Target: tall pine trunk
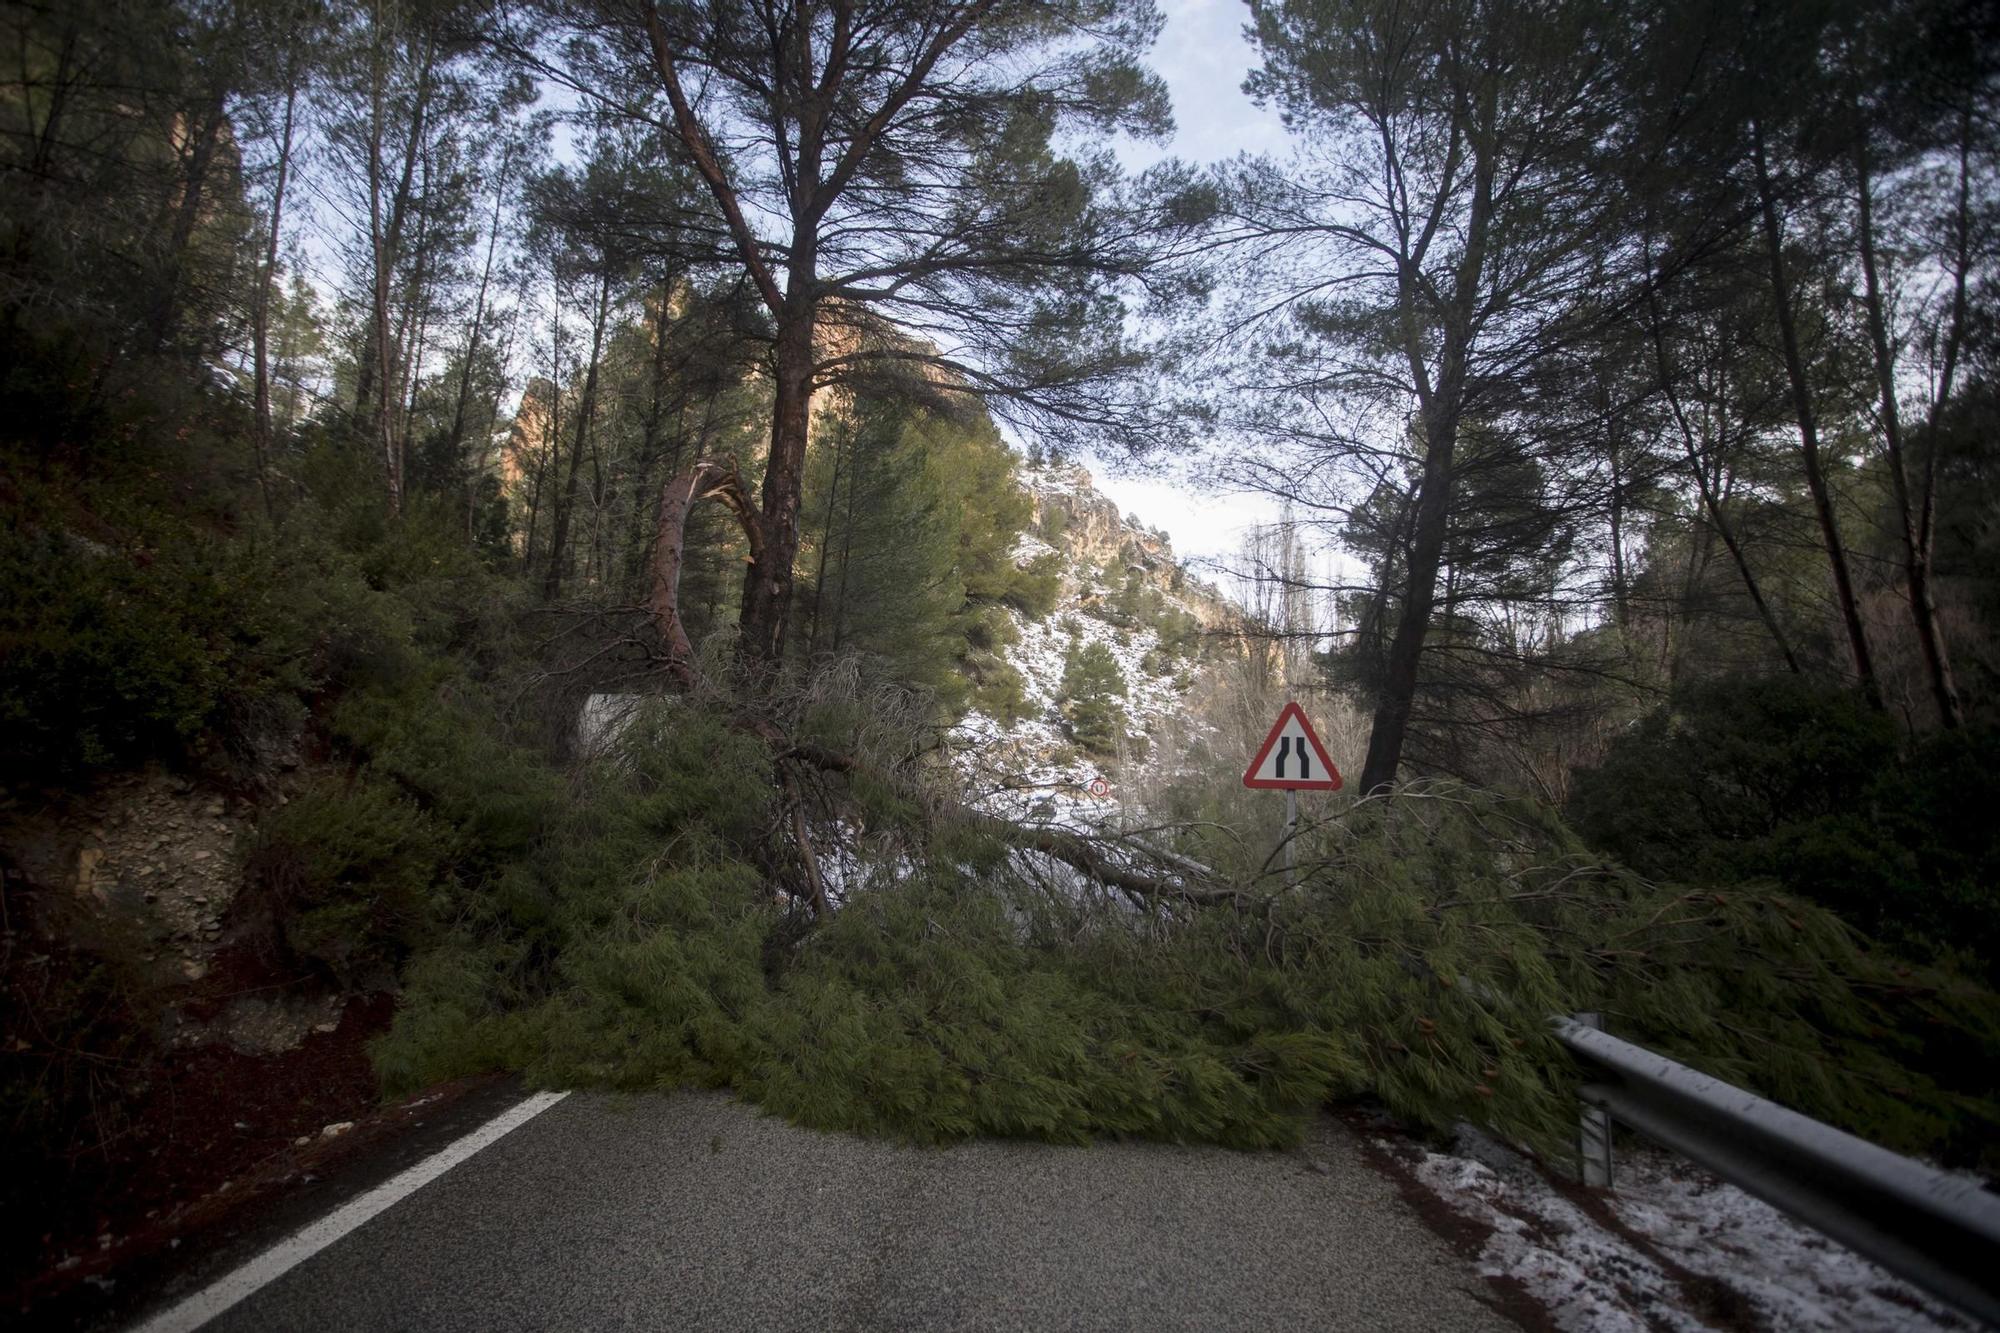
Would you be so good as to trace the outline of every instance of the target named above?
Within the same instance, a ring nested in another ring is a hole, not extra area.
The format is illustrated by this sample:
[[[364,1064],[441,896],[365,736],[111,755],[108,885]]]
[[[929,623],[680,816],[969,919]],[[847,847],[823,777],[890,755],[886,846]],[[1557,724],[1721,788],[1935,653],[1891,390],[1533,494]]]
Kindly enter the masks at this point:
[[[189,123],[189,141],[182,155],[183,169],[165,256],[165,268],[156,291],[148,329],[149,351],[156,355],[162,350],[180,312],[181,281],[187,254],[200,214],[209,173],[221,144],[221,133],[226,121],[224,89],[217,87],[205,105],[198,123]]]
[[[254,398],[253,436],[259,485],[268,518],[274,516],[268,474],[274,439],[270,394],[270,373],[268,349],[271,301],[281,237],[284,202],[291,162],[298,81],[296,70],[288,70],[286,97],[265,250],[252,311]]]
[[[1424,412],[1425,457],[1412,526],[1405,597],[1390,647],[1361,779],[1361,790],[1366,795],[1395,782],[1417,686],[1421,655],[1436,604],[1436,589],[1448,529],[1459,406],[1463,385],[1463,348],[1454,341],[1447,344],[1446,364],[1430,409]]]
[[[568,536],[577,495],[581,463],[593,414],[599,379],[601,346],[608,317],[611,280],[608,269],[600,278],[600,288],[592,325],[592,334],[583,387],[577,414],[574,445],[571,450],[562,492],[557,498],[543,592],[544,599],[552,601],[559,596],[568,557]]]
[[[1680,398],[1668,353],[1654,282],[1646,283],[1646,308],[1658,382],[1669,407],[1711,531],[1723,541],[1756,612],[1778,648],[1790,672],[1800,674],[1800,665],[1783,629],[1767,599],[1724,512],[1696,443],[1695,434]],[[1647,247],[1650,270],[1650,234]]]
[[[398,320],[396,357],[397,375],[391,449],[397,461],[399,475],[406,469],[409,443],[413,426],[416,401],[421,385],[421,369],[427,349],[430,243],[428,211],[419,218],[412,267]],[[430,156],[424,153],[424,195],[429,196]]]
[[[371,295],[376,309],[364,336],[363,350],[358,363],[354,415],[358,424],[376,399],[388,397],[394,356],[385,346],[389,337],[388,303],[394,268],[400,263],[403,235],[414,196],[417,168],[423,152],[433,80],[434,49],[426,42],[396,189],[384,210],[381,196],[384,176],[381,159],[387,110],[383,86],[384,74],[378,67],[373,73],[368,174],[370,190],[370,241],[375,272]],[[400,471],[395,477],[396,501],[400,502]],[[377,411],[378,432],[389,414]]]
[[[545,433],[545,446],[537,463],[534,482],[531,489],[528,528],[523,557],[523,573],[531,573],[535,566],[541,509],[549,475],[561,453],[561,380],[563,367],[561,346],[563,333],[560,284],[552,285],[553,315],[551,337],[552,368],[549,383],[549,423]]]
[[[775,391],[771,444],[757,517],[761,532],[761,549],[747,568],[742,600],[738,647],[747,665],[768,674],[782,661],[793,586],[793,566],[798,546],[804,456],[807,442],[814,367],[813,346],[816,317],[812,252],[808,244],[795,249],[777,337],[774,365]]]
[[[1783,235],[1769,170],[1762,121],[1752,119],[1752,147],[1759,202],[1768,253],[1773,302],[1800,441],[1805,476],[1833,576],[1838,609],[1846,629],[1858,682],[1870,705],[1879,709],[1883,703],[1846,553],[1822,464],[1815,408],[1797,332],[1795,315],[1783,251]]]
[[[1361,778],[1364,795],[1390,786],[1396,779],[1407,734],[1424,644],[1435,608],[1438,575],[1449,526],[1456,441],[1463,412],[1475,311],[1480,303],[1494,202],[1495,168],[1491,130],[1497,115],[1497,91],[1490,84],[1478,93],[1477,123],[1471,127],[1472,189],[1464,240],[1443,320],[1442,343],[1435,381],[1428,375],[1418,310],[1418,275],[1406,262],[1398,279],[1405,354],[1418,395],[1425,450],[1408,555],[1408,578],[1403,608],[1391,641]]]
[[[454,463],[465,462],[467,499],[466,514],[468,539],[473,535],[476,521],[479,472],[465,456],[464,449],[472,377],[484,330],[489,290],[495,263],[508,172],[514,148],[511,143],[504,148],[494,192],[494,208],[489,222],[488,241],[456,394],[453,418],[448,437],[448,452]]]
[[[1902,542],[1909,606],[1941,724],[1951,729],[1962,724],[1962,713],[1946,645],[1939,626],[1931,580],[1931,548],[1912,502],[1895,383],[1895,360],[1889,340],[1874,237],[1871,169],[1865,135],[1857,141],[1858,237],[1864,280],[1866,315],[1881,406],[1881,432],[1899,519],[1898,534]]]

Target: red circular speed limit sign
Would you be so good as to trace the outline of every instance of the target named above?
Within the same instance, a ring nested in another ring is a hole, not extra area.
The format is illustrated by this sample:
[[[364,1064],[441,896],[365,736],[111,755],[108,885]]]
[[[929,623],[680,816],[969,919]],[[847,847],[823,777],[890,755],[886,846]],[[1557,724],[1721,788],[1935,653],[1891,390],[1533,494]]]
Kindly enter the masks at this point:
[[[1103,798],[1109,794],[1110,786],[1101,778],[1095,778],[1088,785],[1088,791],[1093,797]]]

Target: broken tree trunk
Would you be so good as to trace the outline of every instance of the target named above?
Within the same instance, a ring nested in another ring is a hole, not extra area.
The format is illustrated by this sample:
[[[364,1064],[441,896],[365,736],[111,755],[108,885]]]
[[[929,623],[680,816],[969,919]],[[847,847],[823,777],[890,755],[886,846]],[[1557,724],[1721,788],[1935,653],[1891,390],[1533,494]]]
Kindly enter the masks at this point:
[[[679,613],[679,580],[685,561],[685,532],[689,511],[702,499],[716,499],[731,509],[745,533],[753,566],[764,554],[762,517],[733,461],[702,460],[663,483],[659,504],[648,610],[664,644],[667,669],[684,689],[697,685],[692,646]],[[1192,862],[1148,850],[1147,857],[1173,867],[1168,873],[1151,873],[1139,864],[1134,848],[1106,843],[1066,829],[1025,825],[953,804],[942,811],[1013,846],[1051,856],[1099,882],[1132,895],[1204,903],[1232,902],[1241,898],[1237,888],[1206,881]],[[782,766],[789,760],[832,772],[852,773],[864,766],[856,757],[793,740],[768,719],[745,714],[734,725],[769,744],[780,767],[780,781],[792,810],[792,821],[817,918],[824,920],[829,909],[824,880],[808,838],[799,791]]]
[[[685,532],[688,515],[696,501],[715,498],[725,504],[737,518],[749,544],[749,556],[753,566],[763,554],[763,531],[758,512],[733,461],[702,460],[668,480],[662,487],[656,526],[652,588],[647,607],[665,645],[669,670],[685,685],[693,684],[692,649],[679,610],[679,581],[685,561]]]

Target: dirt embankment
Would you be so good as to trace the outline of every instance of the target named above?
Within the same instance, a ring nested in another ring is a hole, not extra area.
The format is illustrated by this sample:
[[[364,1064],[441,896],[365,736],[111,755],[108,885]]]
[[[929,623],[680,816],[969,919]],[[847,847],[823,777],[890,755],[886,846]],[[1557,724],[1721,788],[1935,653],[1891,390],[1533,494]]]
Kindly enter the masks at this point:
[[[356,1120],[378,1104],[379,1088],[365,1048],[386,1027],[395,1002],[389,994],[347,994],[276,948],[245,894],[239,853],[261,810],[287,802],[309,767],[294,759],[276,764],[256,786],[228,788],[157,768],[111,777],[86,790],[16,790],[0,794],[0,1136],[0,1311],[22,1312],[82,1283],[104,1283],[132,1255],[166,1249],[272,1163],[320,1141],[328,1126]]]

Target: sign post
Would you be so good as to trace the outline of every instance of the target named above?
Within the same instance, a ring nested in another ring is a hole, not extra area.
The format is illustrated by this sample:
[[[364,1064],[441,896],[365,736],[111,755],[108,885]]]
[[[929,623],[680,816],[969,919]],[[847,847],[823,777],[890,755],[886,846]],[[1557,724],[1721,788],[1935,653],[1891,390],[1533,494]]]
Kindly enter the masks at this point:
[[[1297,819],[1297,789],[1286,788],[1286,816],[1282,835],[1284,842],[1286,873],[1286,884],[1291,884],[1295,878],[1296,860],[1296,846],[1294,841]]]
[[[1246,770],[1242,781],[1247,788],[1282,789],[1286,792],[1286,815],[1283,837],[1287,885],[1292,881],[1296,864],[1295,839],[1298,790],[1334,791],[1340,789],[1344,781],[1298,703],[1288,701]]]

